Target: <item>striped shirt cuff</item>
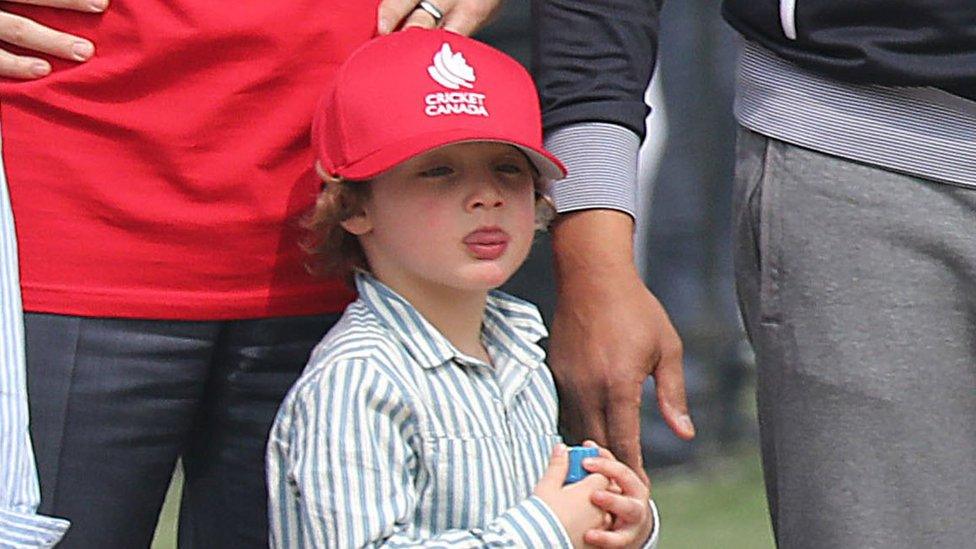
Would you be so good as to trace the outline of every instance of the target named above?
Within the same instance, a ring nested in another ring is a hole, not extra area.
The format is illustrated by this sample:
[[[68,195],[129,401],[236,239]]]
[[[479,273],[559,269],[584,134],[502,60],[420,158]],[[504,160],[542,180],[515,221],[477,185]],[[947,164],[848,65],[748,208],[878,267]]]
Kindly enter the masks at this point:
[[[518,505],[510,509],[498,518],[496,524],[503,530],[508,538],[519,541],[518,546],[527,547],[546,547],[571,549],[572,545],[568,534],[557,518],[553,511],[538,496],[531,496]]]
[[[637,199],[638,154],[641,140],[635,133],[619,125],[602,122],[585,122],[561,127],[551,132],[546,139],[545,146],[565,164],[568,170],[567,178],[553,183],[552,196],[558,213],[563,213],[588,209],[610,209],[622,211],[635,218]]]
[[[648,539],[643,546],[643,549],[656,549],[658,544],[660,529],[660,518],[658,510],[653,500],[650,500],[649,502],[653,520],[653,527],[652,532]]]
[[[7,509],[0,509],[0,547],[23,549],[50,548],[59,542],[67,530],[70,524],[68,520],[29,513],[20,512]]]

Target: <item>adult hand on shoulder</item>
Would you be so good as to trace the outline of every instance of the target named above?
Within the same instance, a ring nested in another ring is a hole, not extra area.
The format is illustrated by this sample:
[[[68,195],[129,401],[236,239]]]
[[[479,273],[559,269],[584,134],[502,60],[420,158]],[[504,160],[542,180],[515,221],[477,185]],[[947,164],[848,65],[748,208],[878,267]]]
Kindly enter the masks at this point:
[[[28,18],[0,10],[0,42],[74,61],[82,62],[88,60],[94,54],[94,45],[88,40],[47,27]],[[46,60],[28,55],[17,55],[6,50],[0,44],[0,77],[19,79],[34,79],[45,76],[51,72],[51,66]],[[11,3],[16,3],[66,9],[91,13],[102,13],[106,8],[109,0],[10,0]]]
[[[627,214],[618,211],[594,209],[564,214],[553,224],[552,235],[556,266],[558,300],[549,343],[549,363],[560,390],[561,409],[560,420],[568,435],[579,440],[590,438],[609,449],[648,483],[642,464],[639,415],[642,384],[648,375],[655,377],[658,405],[664,419],[674,433],[686,441],[694,436],[694,427],[688,414],[684,386],[681,342],[662,306],[644,285],[634,265],[632,245],[633,221]]]
[[[443,19],[439,22],[429,13],[419,8],[418,0],[383,0],[378,7],[378,30],[380,34],[388,34],[399,28],[417,27],[428,28],[441,27],[465,35],[471,35],[492,19],[501,6],[502,0],[427,0],[431,5],[443,15]]]

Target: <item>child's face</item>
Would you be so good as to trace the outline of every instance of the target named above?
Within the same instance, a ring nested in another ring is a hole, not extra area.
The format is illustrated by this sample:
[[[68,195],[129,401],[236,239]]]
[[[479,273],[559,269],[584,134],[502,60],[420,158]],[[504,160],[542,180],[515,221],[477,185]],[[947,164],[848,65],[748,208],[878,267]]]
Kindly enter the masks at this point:
[[[514,146],[496,143],[463,143],[442,147],[406,161],[372,180],[371,196],[362,214],[342,223],[346,229],[359,236],[373,272],[380,280],[400,290],[411,288],[423,291],[446,289],[484,291],[499,286],[511,276],[524,260],[530,250],[535,228],[534,171],[528,159]]]

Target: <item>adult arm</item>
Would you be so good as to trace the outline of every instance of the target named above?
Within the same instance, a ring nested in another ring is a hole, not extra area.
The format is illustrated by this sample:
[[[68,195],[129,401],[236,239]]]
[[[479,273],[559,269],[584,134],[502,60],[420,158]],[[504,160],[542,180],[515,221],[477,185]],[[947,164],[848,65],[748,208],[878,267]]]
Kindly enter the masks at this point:
[[[28,54],[15,54],[8,50],[11,45],[25,50],[44,53],[69,60],[81,62],[88,60],[94,53],[94,45],[86,39],[52,29],[23,16],[0,10],[0,51],[0,77],[19,79],[34,79],[45,76],[51,72],[50,63],[44,59]],[[11,3],[16,3],[66,9],[96,14],[105,11],[109,0],[10,0]]]
[[[293,419],[285,445],[277,438],[284,434],[275,428],[269,450],[269,490],[297,490],[296,505],[271,505],[272,546],[337,548],[358,547],[570,547],[568,535],[551,508],[537,496],[529,496],[480,528],[447,530],[430,536],[415,536],[411,527],[419,504],[411,465],[417,458],[417,417],[401,389],[385,374],[361,359],[330,367],[321,377],[301,386],[289,414]]]
[[[558,300],[550,343],[549,362],[560,389],[562,423],[570,437],[596,439],[643,476],[639,438],[639,413],[642,383],[649,374],[655,377],[659,407],[668,426],[684,440],[695,436],[685,400],[681,342],[664,309],[641,281],[633,256],[633,221],[636,199],[637,150],[644,135],[644,120],[649,110],[642,99],[654,67],[660,0],[534,0],[535,63],[548,147],[568,165],[570,177],[554,186],[553,195],[560,214],[551,230],[556,267]]]

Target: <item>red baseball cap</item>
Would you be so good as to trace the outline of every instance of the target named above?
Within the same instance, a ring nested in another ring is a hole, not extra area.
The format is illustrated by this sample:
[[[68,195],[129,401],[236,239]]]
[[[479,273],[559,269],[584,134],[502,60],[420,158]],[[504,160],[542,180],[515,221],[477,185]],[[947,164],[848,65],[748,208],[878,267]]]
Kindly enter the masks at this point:
[[[344,63],[314,114],[312,129],[313,146],[322,168],[331,175],[352,180],[369,179],[417,155],[448,144],[473,141],[484,141],[508,143],[521,149],[545,178],[553,180],[565,177],[566,170],[562,163],[542,146],[541,116],[536,89],[528,72],[511,57],[483,43],[449,31],[413,28],[374,39],[359,48]]]

